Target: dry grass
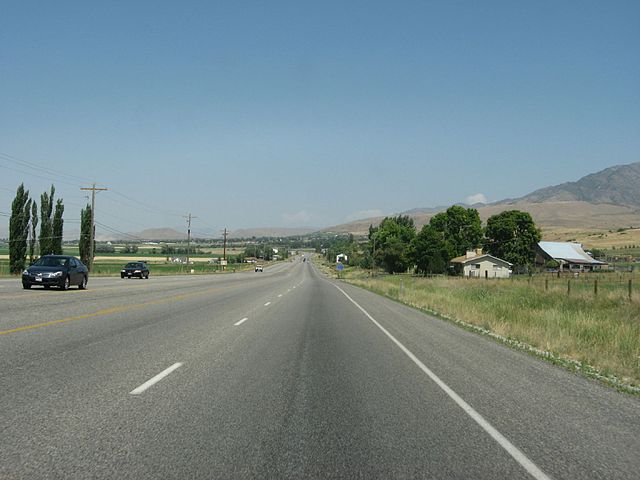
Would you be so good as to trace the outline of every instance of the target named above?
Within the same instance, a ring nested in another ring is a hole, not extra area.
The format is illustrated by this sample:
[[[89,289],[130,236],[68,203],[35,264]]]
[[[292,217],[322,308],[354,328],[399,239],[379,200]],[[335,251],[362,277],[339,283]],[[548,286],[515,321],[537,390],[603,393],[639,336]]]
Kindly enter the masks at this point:
[[[483,328],[500,335],[552,353],[559,358],[569,359],[590,365],[606,375],[618,377],[623,383],[640,385],[640,303],[625,299],[625,288],[601,288],[596,299],[591,288],[573,288],[571,297],[567,297],[566,288],[544,290],[544,286],[529,285],[526,281],[490,281],[440,277],[436,278],[419,278],[408,276],[385,276],[370,278],[353,276],[349,281],[412,306],[441,314]]]

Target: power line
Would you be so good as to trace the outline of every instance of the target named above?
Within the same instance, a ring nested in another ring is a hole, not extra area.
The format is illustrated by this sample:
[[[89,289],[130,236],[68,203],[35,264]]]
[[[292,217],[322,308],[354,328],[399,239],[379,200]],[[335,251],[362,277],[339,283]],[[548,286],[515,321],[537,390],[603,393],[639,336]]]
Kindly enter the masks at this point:
[[[0,157],[7,161],[20,165],[24,167],[32,168],[44,173],[58,177],[66,177],[71,180],[83,183],[86,183],[90,181],[88,179],[74,175],[68,174],[60,171],[56,169],[52,169],[26,160],[21,159],[9,154],[0,151]]]
[[[51,177],[52,176],[46,176],[38,174],[28,171],[22,170],[15,168],[3,163],[0,157],[0,163],[3,167],[16,172],[24,175],[28,175],[42,179],[46,180],[48,182],[58,182],[75,187],[80,184],[73,184],[69,182]]]
[[[173,211],[160,211],[155,207],[135,199],[114,189],[111,189],[111,192],[134,203],[153,213],[159,213],[163,215],[169,215],[179,217],[185,216],[181,213]]]
[[[146,241],[146,239],[124,232],[121,231],[109,226],[97,221],[95,223],[99,226],[111,232],[111,233],[115,233],[128,237],[133,240],[142,241]]]

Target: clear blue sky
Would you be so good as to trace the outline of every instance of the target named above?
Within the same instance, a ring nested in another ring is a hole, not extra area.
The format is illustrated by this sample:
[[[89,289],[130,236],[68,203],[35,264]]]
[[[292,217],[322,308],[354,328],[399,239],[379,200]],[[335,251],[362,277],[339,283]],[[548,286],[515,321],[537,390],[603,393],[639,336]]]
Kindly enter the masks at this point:
[[[40,2],[3,0],[0,33],[0,153],[56,170],[45,174],[0,156],[0,212],[9,212],[15,189],[21,181],[37,196],[53,181],[65,201],[67,228],[71,230],[86,199],[78,188],[93,181],[112,190],[98,195],[98,221],[127,233],[149,227],[183,227],[182,213],[193,212],[195,232],[216,234],[221,227],[292,226],[327,226],[378,211],[386,214],[422,207],[451,204],[480,193],[489,201],[523,195],[537,188],[572,180],[606,167],[640,161],[640,1],[600,1],[284,2],[204,1]]]

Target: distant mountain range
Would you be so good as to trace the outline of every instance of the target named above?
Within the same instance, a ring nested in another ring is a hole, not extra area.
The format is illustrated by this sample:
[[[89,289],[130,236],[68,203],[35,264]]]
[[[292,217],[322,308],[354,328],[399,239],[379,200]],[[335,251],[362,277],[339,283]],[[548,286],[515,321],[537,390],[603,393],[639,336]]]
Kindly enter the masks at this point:
[[[133,242],[144,241],[181,241],[187,239],[187,234],[171,228],[151,228],[138,232],[134,232],[122,235],[114,234],[102,234],[98,233],[96,237],[97,241],[117,241],[125,242],[129,241]]]
[[[596,204],[609,204],[640,207],[640,162],[625,165],[613,166],[599,172],[588,175],[574,182],[566,182],[559,185],[543,188],[515,200],[506,200],[496,203],[500,204],[520,202],[533,203],[570,201],[581,201]]]
[[[507,199],[489,204],[476,204],[471,206],[478,210],[483,221],[492,215],[507,209],[517,209],[529,212],[540,227],[547,238],[554,238],[555,232],[562,232],[566,236],[573,232],[600,231],[622,228],[640,227],[640,162],[630,164],[614,166],[586,176],[578,180],[540,189],[519,198]],[[140,232],[119,236],[98,236],[98,241],[113,240],[123,241],[129,240],[165,241],[186,240],[187,234],[172,228],[153,228]],[[283,237],[305,235],[319,231],[313,227],[294,228],[273,228],[267,227],[238,229],[230,232],[230,238],[275,237]],[[370,217],[322,229],[319,232],[366,234],[371,224],[376,225],[385,217]],[[432,216],[449,206],[428,208],[416,208],[400,213],[412,217],[418,228],[427,223]],[[0,238],[7,235],[6,230],[0,225]]]
[[[239,229],[231,231],[228,238],[250,238],[257,237],[255,238],[266,237],[281,237],[304,236],[318,231],[318,227],[310,227],[288,228],[284,227],[280,228],[276,227],[271,228],[268,227],[264,228],[251,228]]]
[[[640,162],[625,165],[615,166],[586,176],[574,182],[566,182],[559,185],[543,188],[519,198],[504,200],[490,204],[476,204],[471,206],[478,210],[482,220],[486,221],[490,216],[508,209],[516,209],[529,212],[539,226],[543,228],[543,233],[550,238],[555,238],[561,231],[566,236],[580,231],[593,230],[607,230],[640,226]],[[325,228],[322,232],[366,234],[370,225],[377,225],[384,217],[373,217]],[[449,207],[437,207],[433,208],[417,208],[400,213],[412,217],[418,228],[427,223],[432,216]]]
[[[133,232],[122,235],[98,235],[98,241],[149,241],[183,241],[187,239],[187,234],[172,228],[152,228],[137,232]],[[318,228],[311,227],[291,228],[265,227],[263,228],[238,229],[229,232],[229,238],[276,237],[285,237],[305,235],[318,231]],[[192,234],[192,238],[201,238]]]

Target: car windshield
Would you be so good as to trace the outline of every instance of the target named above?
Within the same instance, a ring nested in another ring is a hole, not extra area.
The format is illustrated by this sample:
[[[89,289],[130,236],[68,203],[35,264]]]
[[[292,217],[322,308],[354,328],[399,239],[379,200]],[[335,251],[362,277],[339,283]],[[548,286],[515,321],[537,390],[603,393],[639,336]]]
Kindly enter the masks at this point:
[[[55,267],[68,265],[68,259],[61,257],[42,257],[32,265],[36,266]]]
[[[128,263],[125,268],[142,268],[142,264],[141,263],[137,263],[131,262],[132,263]]]

